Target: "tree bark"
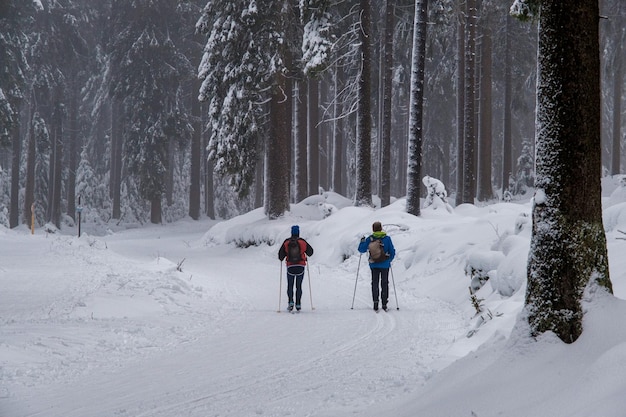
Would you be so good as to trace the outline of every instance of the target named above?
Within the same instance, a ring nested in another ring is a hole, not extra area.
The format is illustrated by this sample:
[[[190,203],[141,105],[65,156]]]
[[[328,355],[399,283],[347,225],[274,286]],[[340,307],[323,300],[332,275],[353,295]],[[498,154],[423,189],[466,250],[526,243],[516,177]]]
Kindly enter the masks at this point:
[[[583,331],[583,310],[581,304],[583,294],[588,285],[612,291],[609,276],[605,233],[602,222],[601,191],[601,141],[600,72],[598,22],[599,10],[597,0],[582,0],[572,3],[550,0],[542,0],[540,13],[537,94],[537,165],[536,191],[532,213],[533,217],[531,244],[528,266],[528,283],[525,306],[532,336],[551,330],[564,342],[573,343]]]
[[[201,106],[197,96],[201,83],[197,78],[192,84],[191,105],[191,110],[194,130],[191,138],[190,161],[190,177],[189,200],[189,216],[194,220],[199,220],[200,216],[201,196],[201,176],[202,134],[202,121]]]
[[[342,176],[343,160],[343,149],[342,136],[340,133],[340,129],[341,121],[338,119],[341,112],[338,97],[339,88],[343,80],[343,72],[340,65],[335,65],[334,78],[334,89],[335,99],[333,103],[333,152],[332,157],[333,165],[332,172],[331,189],[340,194],[344,193],[343,186]]]
[[[319,194],[320,176],[320,129],[318,125],[319,121],[319,79],[309,79],[308,84],[307,108],[308,114],[308,141],[307,152],[308,180],[307,195],[315,195]]]
[[[159,196],[154,198],[150,200],[151,206],[150,214],[151,224],[162,224],[162,198],[163,197]]]
[[[624,35],[625,31],[621,28],[619,39],[616,47],[613,77],[613,113],[612,136],[612,147],[611,170],[611,175],[616,175],[621,173],[621,124],[622,120],[621,113],[622,89],[623,81],[623,47]]]
[[[110,192],[112,200],[112,219],[121,219],[121,184],[122,162],[122,156],[123,140],[122,136],[123,128],[123,122],[125,119],[122,115],[121,109],[122,105],[118,99],[112,97],[111,102],[111,162],[110,185]]]
[[[360,0],[361,16],[361,23],[359,33],[361,44],[361,69],[358,81],[357,143],[356,156],[356,185],[355,206],[372,206],[371,163],[371,131],[372,127],[371,112],[371,9],[370,0]]]
[[[384,50],[383,69],[383,86],[381,132],[381,171],[380,188],[381,208],[390,204],[391,181],[390,164],[391,158],[390,154],[391,132],[392,115],[391,114],[392,94],[393,72],[393,50],[394,44],[393,40],[394,30],[394,12],[395,10],[393,0],[385,0],[385,33]]]
[[[295,186],[295,202],[298,202],[306,198],[308,190],[307,148],[307,121],[308,117],[307,104],[307,82],[303,79],[298,79],[296,91],[297,96],[294,103],[295,109],[295,138],[294,142],[295,152],[294,180]]]
[[[502,156],[502,188],[501,197],[504,198],[504,193],[508,190],[509,184],[509,180],[512,175],[512,131],[511,127],[512,115],[512,54],[510,50],[510,27],[511,17],[507,16],[506,21],[506,25],[504,34],[505,38],[505,42],[504,93],[503,135]]]
[[[19,176],[20,172],[21,150],[22,146],[19,121],[16,121],[11,131],[12,141],[12,152],[11,175],[11,194],[9,216],[9,228],[16,228],[19,224]],[[14,117],[19,118],[19,104],[14,102],[15,108]]]
[[[292,85],[290,79],[279,72],[275,77],[275,81],[270,102],[270,129],[267,142],[265,175],[266,179],[265,186],[265,212],[269,219],[277,219],[290,209],[289,194],[289,189],[291,174],[290,160],[291,156],[291,129]]]
[[[480,131],[478,177],[478,184],[477,197],[479,201],[488,201],[493,199],[492,172],[492,63],[492,48],[491,31],[489,27],[484,27],[482,33],[481,49],[480,100],[480,109],[479,113],[480,123]]]
[[[69,115],[68,152],[69,152],[68,159],[67,197],[67,213],[72,219],[76,220],[76,175],[80,156],[79,153],[80,148],[78,134],[78,118],[79,98],[78,89],[75,83],[70,83],[70,98]]]
[[[35,108],[34,100],[31,100],[30,105],[28,136],[27,145],[26,168],[25,189],[23,213],[25,221],[29,228],[33,226],[32,221],[32,208],[34,204],[35,177],[36,159],[36,141],[33,123]]]
[[[457,206],[463,203],[464,156],[464,147],[465,135],[464,131],[465,125],[464,107],[465,99],[465,31],[466,31],[464,11],[464,0],[459,0],[459,6],[457,34],[457,112],[456,171],[456,192],[455,203]]]
[[[475,122],[475,50],[477,9],[476,8],[476,0],[467,0],[466,4],[467,16],[467,31],[465,43],[465,73],[464,123],[463,178],[463,192],[462,203],[474,204],[474,200],[476,195],[476,174],[475,159],[476,145]]]
[[[421,178],[422,158],[423,128],[424,75],[425,65],[425,52],[428,10],[428,0],[416,0],[415,5],[414,27],[411,77],[410,122],[407,180],[407,188],[406,211],[411,214],[418,216],[421,214],[420,207]]]

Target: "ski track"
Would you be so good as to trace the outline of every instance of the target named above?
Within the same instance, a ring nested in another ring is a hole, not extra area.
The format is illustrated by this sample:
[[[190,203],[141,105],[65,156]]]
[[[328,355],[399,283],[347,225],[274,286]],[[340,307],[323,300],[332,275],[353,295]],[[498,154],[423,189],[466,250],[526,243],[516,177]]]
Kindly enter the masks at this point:
[[[156,239],[138,234],[143,239],[125,237],[76,239],[52,236],[49,253],[38,257],[13,260],[2,269],[19,279],[19,262],[36,262],[49,271],[45,286],[29,291],[49,291],[46,305],[5,306],[8,312],[17,309],[16,319],[6,320],[3,314],[1,335],[0,351],[21,359],[1,362],[0,415],[62,417],[269,416],[337,416],[367,409],[371,404],[392,401],[410,393],[432,373],[432,365],[444,347],[466,331],[466,324],[460,313],[443,301],[414,297],[415,290],[395,273],[400,311],[396,310],[395,294],[390,282],[389,312],[371,310],[368,267],[360,266],[354,310],[350,309],[354,288],[357,259],[349,259],[338,267],[328,268],[313,257],[303,285],[303,310],[300,314],[276,313],[287,305],[285,293],[278,304],[279,279],[283,279],[282,292],[287,288],[273,247],[246,249],[193,247],[182,241],[179,252],[159,254]],[[66,261],[71,253],[77,277],[53,273],[56,259]],[[125,245],[145,245],[145,259],[128,259],[123,256]],[[132,306],[127,315],[98,309],[103,301],[119,303],[120,311]],[[225,263],[224,251],[242,250],[241,262]],[[17,240],[27,254],[28,238]],[[177,263],[184,258],[182,272],[176,270]],[[315,310],[310,305],[309,278]],[[268,276],[277,277],[268,282],[257,281]]]

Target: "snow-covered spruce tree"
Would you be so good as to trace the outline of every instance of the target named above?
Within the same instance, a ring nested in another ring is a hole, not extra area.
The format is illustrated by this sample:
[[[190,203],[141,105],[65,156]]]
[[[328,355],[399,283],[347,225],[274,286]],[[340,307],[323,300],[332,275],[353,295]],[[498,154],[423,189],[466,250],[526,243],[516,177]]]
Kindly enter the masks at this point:
[[[597,0],[582,0],[575,2],[540,0],[520,0],[511,8],[528,14],[539,7],[539,37],[536,138],[536,190],[533,207],[533,224],[528,266],[528,284],[525,307],[532,334],[537,335],[550,330],[566,343],[573,343],[583,331],[583,310],[581,304],[584,291],[603,288],[611,292],[605,235],[602,222],[601,199],[600,82],[599,41],[598,31],[599,9]]]
[[[410,115],[409,126],[409,148],[407,176],[407,194],[406,211],[411,214],[420,216],[420,204],[423,130],[422,131],[424,90],[424,75],[428,6],[428,0],[416,0],[415,5],[413,47],[411,77]]]
[[[318,73],[325,70],[329,63],[332,50],[332,30],[331,32],[332,19],[329,12],[330,0],[300,0],[300,12],[301,20],[303,24],[302,57],[303,71],[306,76],[314,76]]]
[[[210,131],[209,148],[209,158],[215,161],[215,171],[220,175],[229,177],[229,183],[241,197],[247,196],[254,177],[256,159],[257,141],[262,140],[259,126],[262,122],[264,98],[261,93],[266,88],[267,63],[262,61],[258,51],[257,38],[253,32],[256,21],[256,11],[247,9],[249,2],[244,0],[218,0],[207,3],[199,20],[196,25],[197,30],[208,35],[198,73],[199,78],[203,80],[199,95],[200,101],[209,101],[208,120],[208,127]]]
[[[247,195],[254,179],[257,157],[258,141],[265,141],[265,211],[269,218],[279,217],[289,209],[289,201],[291,113],[291,81],[289,77],[292,65],[290,40],[291,24],[299,21],[293,2],[281,0],[259,2],[243,0],[220,0],[208,2],[196,26],[199,31],[209,34],[198,75],[203,81],[199,95],[200,101],[209,101],[209,126],[211,133],[209,144],[210,158],[215,161],[215,172],[230,177],[230,183],[242,198]]]
[[[191,64],[174,43],[177,34],[184,25],[179,13],[176,0],[135,0],[113,2],[115,24],[120,28],[120,33],[115,41],[112,63],[112,83],[114,95],[123,102],[123,107],[129,118],[129,127],[125,133],[125,155],[127,159],[129,172],[137,178],[139,194],[151,204],[151,223],[162,222],[161,203],[165,187],[165,175],[168,168],[168,152],[170,139],[185,140],[190,137],[192,129],[183,107],[181,95],[181,83],[190,77],[193,71]]]

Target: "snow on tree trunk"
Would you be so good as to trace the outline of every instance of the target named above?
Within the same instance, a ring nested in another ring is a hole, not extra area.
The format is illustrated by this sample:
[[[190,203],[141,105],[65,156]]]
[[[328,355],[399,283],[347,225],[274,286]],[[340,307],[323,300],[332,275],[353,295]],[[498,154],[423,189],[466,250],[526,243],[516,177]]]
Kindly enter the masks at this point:
[[[361,26],[359,32],[361,43],[361,69],[358,82],[358,111],[357,134],[356,167],[356,187],[355,206],[372,206],[371,185],[371,74],[371,42],[370,38],[371,30],[371,6],[369,0],[360,0],[361,12]]]
[[[426,38],[426,30],[428,11],[428,0],[417,0],[415,4],[414,27],[412,59],[410,109],[408,162],[407,177],[407,191],[406,212],[418,216],[420,215],[420,202],[422,155],[422,135],[424,83],[425,50]]]
[[[532,334],[536,335],[551,330],[566,343],[574,342],[581,335],[583,314],[581,300],[588,283],[596,283],[611,291],[608,266],[606,242],[602,221],[601,200],[600,86],[599,63],[598,20],[598,0],[582,0],[574,2],[541,1],[538,67],[536,144],[537,162],[537,178],[533,209],[533,224],[528,266],[528,287],[526,297],[526,310]]]

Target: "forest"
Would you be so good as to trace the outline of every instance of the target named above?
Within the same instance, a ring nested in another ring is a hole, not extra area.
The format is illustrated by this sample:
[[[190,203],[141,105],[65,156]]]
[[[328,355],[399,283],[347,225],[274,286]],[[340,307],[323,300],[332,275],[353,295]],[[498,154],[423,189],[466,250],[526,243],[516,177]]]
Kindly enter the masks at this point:
[[[0,4],[0,224],[7,226],[73,225],[79,212],[83,221],[98,223],[163,223],[186,217],[228,218],[261,206],[274,219],[305,197],[329,190],[354,199],[355,205],[388,205],[392,199],[414,194],[425,197],[420,178],[427,175],[442,181],[456,204],[518,198],[534,185],[538,20],[521,21],[510,15],[511,1],[477,0],[299,0],[3,0]],[[620,174],[622,140],[623,46],[626,39],[626,7],[621,0],[600,1],[601,127],[603,175]]]

